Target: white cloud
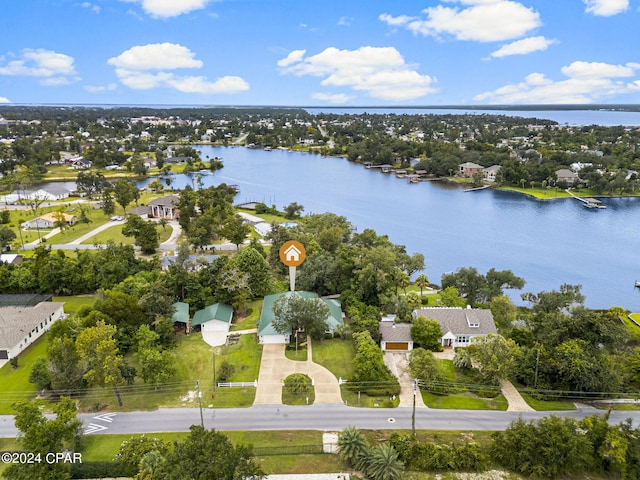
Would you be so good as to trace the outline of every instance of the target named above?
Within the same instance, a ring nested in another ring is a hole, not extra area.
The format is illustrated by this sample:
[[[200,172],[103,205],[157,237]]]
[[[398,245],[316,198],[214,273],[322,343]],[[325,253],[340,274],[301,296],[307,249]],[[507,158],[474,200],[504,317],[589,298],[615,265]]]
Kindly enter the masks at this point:
[[[288,54],[288,56],[278,61],[277,64],[280,67],[286,67],[294,63],[300,62],[303,58],[307,50],[294,50]]]
[[[429,36],[439,37],[445,35],[453,35],[456,39],[485,42],[511,40],[522,36],[541,25],[540,14],[516,1],[504,0],[449,0],[449,3],[461,3],[469,8],[448,7],[441,5],[424,9],[425,19],[403,15],[396,17],[386,14],[379,15],[379,19],[391,26],[403,26],[414,33]]]
[[[203,9],[212,0],[123,0],[130,2],[141,3],[144,11],[150,16],[158,18],[166,18],[173,17],[188,13],[195,10]]]
[[[551,45],[558,42],[556,40],[548,39],[543,36],[536,36],[523,39],[504,45],[497,50],[491,53],[491,57],[498,58],[514,55],[525,55],[533,52],[546,50]]]
[[[232,76],[224,76],[213,81],[209,81],[205,76],[183,76],[170,72],[174,70],[188,68],[202,68],[205,63],[195,58],[195,53],[182,45],[169,43],[133,46],[118,56],[109,59],[108,63],[114,66],[116,75],[122,84],[132,89],[139,90],[145,90],[157,88],[170,88],[185,93],[212,94],[229,94],[238,93],[249,89],[249,85],[242,77]]]
[[[0,104],[3,103],[11,103],[11,102],[8,98],[4,97],[1,97],[0,95]]]
[[[354,18],[343,16],[338,20],[337,26],[350,26],[352,23]]]
[[[73,57],[53,51],[42,49],[24,49],[19,57],[15,58],[15,55],[10,54],[9,56],[15,59],[9,61],[5,64],[0,66],[0,75],[37,77],[41,78],[40,83],[45,86],[53,86],[64,85],[80,80],[76,75]]]
[[[343,104],[348,102],[354,99],[356,97],[343,94],[337,94],[317,93],[311,94],[311,98],[323,101],[332,104]]]
[[[160,44],[149,44],[141,46],[135,46],[115,57],[109,59],[108,63],[116,67],[131,70],[171,70],[181,68],[199,68],[203,66],[203,62],[194,58],[195,54],[182,45],[165,42]]]
[[[622,13],[628,9],[629,5],[629,0],[583,0],[586,6],[586,12],[598,16],[611,16]]]
[[[80,7],[88,9],[92,11],[93,13],[98,14],[101,12],[101,8],[99,5],[93,4],[87,1],[86,1],[79,4]]]
[[[90,93],[95,93],[97,94],[115,90],[117,88],[117,84],[115,83],[110,83],[110,84],[103,86],[98,86],[86,85],[82,88],[86,91]]]
[[[394,47],[379,47],[363,46],[356,50],[340,50],[331,46],[317,55],[304,57],[304,51],[299,50],[290,53],[286,58],[279,61],[282,73],[300,76],[312,76],[325,77],[321,82],[322,86],[344,87],[363,92],[374,98],[386,100],[412,100],[436,91],[433,85],[437,80],[431,76],[419,74],[412,65],[407,65],[399,52]]]
[[[551,80],[541,73],[534,73],[529,75],[520,83],[506,85],[495,90],[475,95],[474,100],[487,102],[493,104],[584,104],[593,103],[617,95],[622,95],[635,92],[640,90],[640,80],[634,80],[628,83],[616,79],[623,77],[635,76],[640,69],[640,64],[630,63],[623,66],[594,62],[582,62],[578,61],[560,69],[567,79],[557,81]]]

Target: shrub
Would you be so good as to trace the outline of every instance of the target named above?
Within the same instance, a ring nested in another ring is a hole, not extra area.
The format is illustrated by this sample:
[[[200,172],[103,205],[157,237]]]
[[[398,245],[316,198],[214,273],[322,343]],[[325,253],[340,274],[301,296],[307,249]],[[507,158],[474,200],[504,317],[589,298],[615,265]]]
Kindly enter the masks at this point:
[[[221,382],[228,382],[231,377],[235,371],[235,367],[229,362],[227,360],[223,361],[218,369],[217,376],[217,380]]]

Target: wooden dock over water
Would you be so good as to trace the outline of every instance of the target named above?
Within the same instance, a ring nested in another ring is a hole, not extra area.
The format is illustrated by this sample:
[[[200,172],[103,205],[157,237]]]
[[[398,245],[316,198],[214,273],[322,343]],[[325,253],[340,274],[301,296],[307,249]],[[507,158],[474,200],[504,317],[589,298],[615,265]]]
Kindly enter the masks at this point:
[[[574,194],[568,189],[564,190],[574,198],[579,201],[583,203],[585,207],[590,208],[594,208],[603,209],[607,207],[599,200],[594,198],[588,197],[583,198],[578,196]]]

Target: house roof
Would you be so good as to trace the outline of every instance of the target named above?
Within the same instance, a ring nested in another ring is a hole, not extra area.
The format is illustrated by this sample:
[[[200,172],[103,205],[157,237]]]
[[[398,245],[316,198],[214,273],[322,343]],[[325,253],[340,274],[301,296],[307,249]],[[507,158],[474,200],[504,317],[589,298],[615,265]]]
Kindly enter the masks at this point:
[[[281,335],[274,328],[272,323],[275,317],[273,310],[273,305],[276,300],[283,296],[290,296],[293,292],[286,292],[269,295],[264,297],[263,305],[259,322],[258,323],[258,335]],[[329,329],[334,330],[338,325],[343,324],[342,314],[340,304],[336,299],[321,299],[329,308],[329,315],[326,320]],[[317,294],[313,292],[303,291],[294,292],[304,298],[318,298]]]
[[[215,320],[230,324],[233,316],[233,309],[230,305],[218,303],[213,305],[208,306],[201,310],[197,311],[194,315],[191,323],[191,327],[197,326],[209,321]]]
[[[5,349],[13,348],[18,343],[46,318],[64,306],[64,302],[41,302],[34,306],[8,306],[0,307],[0,348]]]
[[[379,322],[379,330],[383,341],[388,342],[412,342],[411,331],[411,324],[406,323],[384,322]]]
[[[475,169],[480,168],[480,169],[484,168],[482,166],[475,163],[470,162],[466,162],[458,165],[461,168],[471,168]]]
[[[498,334],[491,311],[487,309],[470,309],[442,307],[440,308],[425,308],[414,310],[413,317],[422,316],[431,319],[435,319],[440,324],[443,335],[450,332],[456,335],[477,335]]]
[[[560,169],[555,172],[557,177],[578,178],[578,174],[568,169]]]
[[[60,220],[60,214],[63,217],[65,222],[67,222],[71,221],[76,218],[76,216],[65,213],[55,212],[49,212],[38,217],[39,219],[43,219],[54,223]]]
[[[184,323],[188,323],[189,315],[189,304],[182,302],[176,302],[172,305],[174,308],[174,313],[172,316],[171,321],[174,323],[179,322]]]
[[[148,204],[150,206],[177,206],[181,198],[177,195],[168,195],[163,197],[151,200]]]

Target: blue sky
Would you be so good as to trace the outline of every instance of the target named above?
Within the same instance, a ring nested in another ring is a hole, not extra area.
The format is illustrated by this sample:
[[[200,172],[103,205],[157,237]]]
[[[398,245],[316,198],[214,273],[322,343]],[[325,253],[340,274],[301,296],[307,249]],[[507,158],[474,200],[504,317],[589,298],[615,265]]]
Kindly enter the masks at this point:
[[[326,106],[397,105],[561,104],[640,103],[640,0],[326,0],[319,2],[296,0],[13,0],[3,2],[0,17],[0,103],[31,104],[304,105]]]

